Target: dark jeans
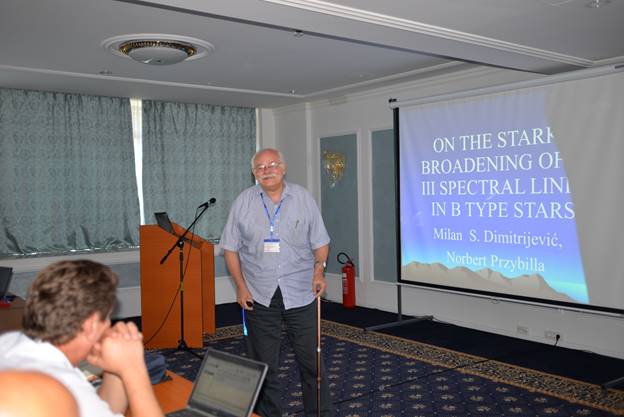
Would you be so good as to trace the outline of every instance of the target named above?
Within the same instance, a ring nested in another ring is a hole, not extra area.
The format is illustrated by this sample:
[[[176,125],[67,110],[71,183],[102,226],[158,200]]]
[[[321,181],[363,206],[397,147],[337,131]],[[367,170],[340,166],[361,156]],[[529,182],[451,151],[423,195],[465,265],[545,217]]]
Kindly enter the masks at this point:
[[[285,324],[288,337],[294,349],[296,360],[299,366],[302,387],[305,416],[313,417],[317,415],[317,368],[316,301],[306,306],[285,310],[281,292],[278,287],[268,308],[255,303],[252,311],[246,312],[248,335],[246,339],[248,355],[252,358],[268,364],[269,368],[256,408],[256,413],[264,417],[282,417],[281,395],[283,389],[278,377],[282,324]],[[328,417],[333,415],[332,407],[324,369],[321,363],[321,416]]]

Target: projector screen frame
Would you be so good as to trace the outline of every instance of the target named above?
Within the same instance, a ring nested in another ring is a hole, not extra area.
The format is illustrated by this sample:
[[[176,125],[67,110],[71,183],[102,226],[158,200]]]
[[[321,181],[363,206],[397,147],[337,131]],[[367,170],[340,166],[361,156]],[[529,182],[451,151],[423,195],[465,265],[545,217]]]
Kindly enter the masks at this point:
[[[487,291],[470,288],[442,285],[403,279],[402,268],[401,206],[401,183],[400,172],[401,160],[399,114],[401,107],[421,105],[457,99],[484,96],[501,92],[541,86],[551,85],[560,82],[584,79],[610,74],[624,70],[624,65],[620,64],[570,72],[531,80],[434,96],[422,98],[401,100],[395,99],[389,99],[389,105],[393,112],[393,120],[395,155],[395,173],[396,261],[397,285],[421,288],[456,294],[496,300],[502,300],[521,303],[549,308],[561,309],[613,316],[624,316],[624,309],[612,307],[538,298],[520,295]],[[399,297],[398,302],[400,315],[402,302]],[[398,297],[402,296],[399,290]]]

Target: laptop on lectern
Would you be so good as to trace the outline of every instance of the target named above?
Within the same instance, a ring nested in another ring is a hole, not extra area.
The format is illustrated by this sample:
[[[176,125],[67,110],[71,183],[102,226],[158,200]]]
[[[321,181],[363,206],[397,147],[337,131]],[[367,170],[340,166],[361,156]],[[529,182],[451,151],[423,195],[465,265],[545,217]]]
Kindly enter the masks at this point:
[[[207,348],[201,367],[194,383],[193,389],[186,408],[166,415],[168,417],[249,417],[254,407],[268,368],[266,364],[218,350]]]
[[[155,212],[154,214],[158,225],[163,229],[168,232],[175,235],[175,230],[174,232],[173,226],[166,212]]]

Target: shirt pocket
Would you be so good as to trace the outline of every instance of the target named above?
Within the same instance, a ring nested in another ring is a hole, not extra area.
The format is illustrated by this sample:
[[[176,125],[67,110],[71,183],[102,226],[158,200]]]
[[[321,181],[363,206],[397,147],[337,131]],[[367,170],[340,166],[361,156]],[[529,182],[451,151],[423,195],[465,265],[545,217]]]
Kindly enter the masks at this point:
[[[281,238],[289,245],[297,249],[304,249],[309,247],[309,226],[304,218],[294,218],[286,220],[285,228],[282,224]]]
[[[283,238],[290,249],[293,255],[292,259],[297,268],[300,268],[304,265],[311,264],[314,258],[309,239],[309,225],[301,219],[299,219],[290,224],[286,233]]]

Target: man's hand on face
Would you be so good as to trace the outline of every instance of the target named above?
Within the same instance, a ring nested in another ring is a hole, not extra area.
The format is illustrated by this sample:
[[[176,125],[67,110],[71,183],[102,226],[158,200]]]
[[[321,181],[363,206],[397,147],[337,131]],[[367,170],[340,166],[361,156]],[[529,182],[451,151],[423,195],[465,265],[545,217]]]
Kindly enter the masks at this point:
[[[143,337],[134,323],[127,323],[119,322],[114,326],[107,330],[99,341],[92,348],[87,358],[88,362],[96,366],[101,368],[105,371],[113,373],[123,378],[123,373],[132,372],[145,369],[145,365],[143,353]]]

